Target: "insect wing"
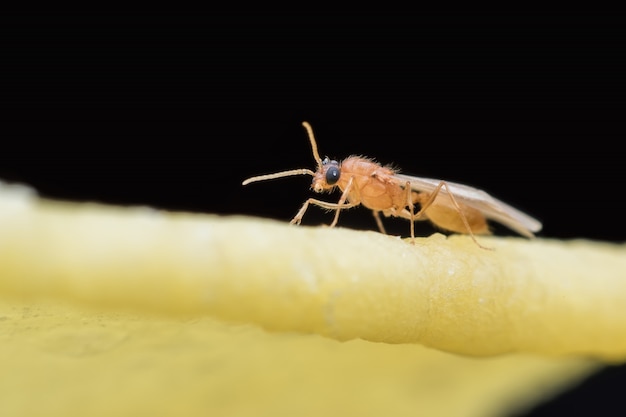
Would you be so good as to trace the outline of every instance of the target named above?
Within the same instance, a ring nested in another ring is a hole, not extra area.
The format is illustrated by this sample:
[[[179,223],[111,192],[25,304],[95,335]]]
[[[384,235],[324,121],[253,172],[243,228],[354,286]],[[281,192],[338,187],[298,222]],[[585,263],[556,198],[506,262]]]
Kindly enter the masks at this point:
[[[493,197],[484,191],[473,187],[461,184],[445,181],[446,184],[456,200],[460,204],[468,206],[478,210],[487,218],[498,222],[527,237],[533,237],[533,232],[537,232],[542,229],[542,224],[537,220],[531,217],[509,205]],[[410,182],[411,189],[418,192],[434,192],[442,180],[410,176],[396,173],[395,177],[405,182]],[[449,193],[445,186],[439,190],[444,195]]]

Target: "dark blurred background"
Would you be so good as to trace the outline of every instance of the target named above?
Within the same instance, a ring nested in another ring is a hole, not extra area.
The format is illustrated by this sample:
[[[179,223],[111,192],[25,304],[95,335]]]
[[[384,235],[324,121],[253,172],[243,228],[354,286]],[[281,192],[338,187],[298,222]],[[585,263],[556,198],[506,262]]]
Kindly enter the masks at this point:
[[[322,156],[340,159],[352,154],[366,155],[400,168],[406,174],[448,180],[476,186],[542,220],[542,238],[579,238],[623,242],[626,235],[625,198],[622,191],[626,100],[626,28],[619,14],[508,14],[322,15],[90,14],[42,14],[0,15],[0,179],[27,183],[49,198],[147,205],[170,210],[252,215],[289,221],[310,193],[310,177],[295,177],[241,187],[241,181],[249,176],[302,167],[315,168],[302,120],[312,123]],[[527,414],[532,416],[557,415],[601,407],[604,415],[623,415],[626,411],[618,387],[626,383],[625,367],[617,367],[593,377],[580,387]],[[369,210],[359,208],[341,215],[340,226],[376,229]],[[304,224],[329,223],[332,216],[312,207],[305,216]],[[407,221],[388,219],[385,223],[391,233],[408,234]],[[424,222],[417,232],[430,235],[434,228]],[[510,234],[508,230],[495,226],[495,233]],[[336,202],[338,194],[325,199]]]

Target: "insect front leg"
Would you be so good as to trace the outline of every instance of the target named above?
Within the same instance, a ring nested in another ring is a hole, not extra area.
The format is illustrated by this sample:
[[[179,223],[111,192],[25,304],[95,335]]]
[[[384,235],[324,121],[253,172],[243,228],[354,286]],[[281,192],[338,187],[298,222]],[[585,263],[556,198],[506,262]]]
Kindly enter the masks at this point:
[[[337,224],[340,212],[343,209],[354,207],[360,204],[360,202],[356,202],[352,201],[353,202],[346,203],[348,196],[353,184],[353,178],[355,178],[351,176],[337,204],[337,207],[334,219],[330,226],[333,227]]]
[[[330,210],[337,210],[335,218],[329,227],[334,227],[338,220],[338,215],[340,210],[354,207],[359,205],[354,203],[347,203],[343,204],[326,202],[312,198],[309,198],[303,205],[294,218],[291,220],[290,224],[294,224],[299,225],[305,213],[308,208],[309,204],[313,204],[322,208]]]
[[[352,185],[353,181],[351,177],[340,199],[337,203],[332,203],[310,198],[306,201],[293,219],[291,220],[290,224],[300,224],[305,212],[306,212],[310,203],[329,210],[336,210],[335,216],[333,221],[329,227],[333,227],[337,224],[339,216],[341,210],[352,208],[358,206],[361,202],[346,202],[348,194]]]

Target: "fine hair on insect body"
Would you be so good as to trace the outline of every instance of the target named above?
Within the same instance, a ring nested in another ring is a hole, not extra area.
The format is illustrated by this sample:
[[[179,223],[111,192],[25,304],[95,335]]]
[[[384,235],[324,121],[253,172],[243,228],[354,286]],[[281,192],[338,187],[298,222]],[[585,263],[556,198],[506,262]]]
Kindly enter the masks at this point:
[[[312,128],[307,121],[302,123],[308,134],[317,167],[316,171],[304,168],[251,177],[243,181],[243,186],[255,182],[297,175],[311,175],[313,179],[311,187],[315,193],[329,192],[338,187],[343,194],[336,203],[311,198],[307,199],[290,223],[299,225],[310,204],[336,211],[330,227],[337,225],[340,211],[362,205],[372,211],[380,232],[386,234],[380,215],[405,218],[410,221],[410,234],[412,243],[415,237],[414,222],[418,220],[430,220],[435,226],[448,231],[470,235],[477,245],[484,248],[476,239],[475,235],[490,234],[487,220],[496,221],[526,237],[531,238],[543,227],[539,221],[501,201],[496,199],[484,191],[470,186],[441,180],[418,177],[401,174],[395,169],[380,164],[371,159],[361,156],[349,156],[340,162],[320,157]],[[416,204],[420,207],[419,211],[415,211]]]

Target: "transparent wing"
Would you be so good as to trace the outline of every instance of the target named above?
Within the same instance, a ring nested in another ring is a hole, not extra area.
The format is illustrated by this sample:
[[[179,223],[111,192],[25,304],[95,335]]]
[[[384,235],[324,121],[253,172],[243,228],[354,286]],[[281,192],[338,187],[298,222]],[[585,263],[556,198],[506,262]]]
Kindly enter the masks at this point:
[[[534,237],[533,232],[541,231],[542,225],[539,221],[507,204],[493,197],[484,191],[473,187],[448,181],[444,181],[458,203],[471,207],[478,210],[488,219],[498,222],[527,237]],[[405,182],[410,182],[411,189],[418,192],[433,192],[443,180],[418,177],[400,174],[395,174],[395,177]],[[441,195],[447,195],[448,191],[444,186],[440,191]]]

